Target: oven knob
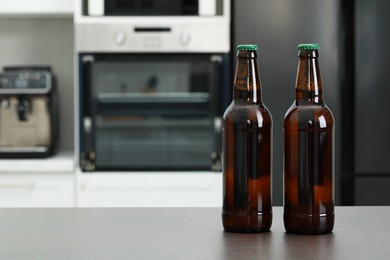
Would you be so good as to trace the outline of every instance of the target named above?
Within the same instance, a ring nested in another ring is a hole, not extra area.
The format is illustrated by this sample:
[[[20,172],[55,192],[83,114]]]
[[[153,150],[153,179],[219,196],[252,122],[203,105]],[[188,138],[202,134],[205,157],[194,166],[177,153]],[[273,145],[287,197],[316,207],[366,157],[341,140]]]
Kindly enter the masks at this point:
[[[114,40],[117,45],[123,45],[126,41],[126,34],[124,32],[120,31],[121,32],[117,32],[114,37]]]
[[[188,33],[182,33],[180,36],[180,43],[183,45],[188,45],[191,39],[191,35]]]

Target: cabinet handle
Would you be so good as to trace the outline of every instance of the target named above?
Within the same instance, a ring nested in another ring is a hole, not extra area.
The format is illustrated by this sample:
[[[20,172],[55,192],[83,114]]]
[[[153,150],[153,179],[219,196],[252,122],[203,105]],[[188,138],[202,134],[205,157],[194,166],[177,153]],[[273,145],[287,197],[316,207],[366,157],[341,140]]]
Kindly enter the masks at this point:
[[[20,182],[22,183],[16,182],[11,182],[9,183],[0,183],[0,189],[3,188],[10,188],[27,189],[33,189],[35,186],[36,185],[32,182]]]

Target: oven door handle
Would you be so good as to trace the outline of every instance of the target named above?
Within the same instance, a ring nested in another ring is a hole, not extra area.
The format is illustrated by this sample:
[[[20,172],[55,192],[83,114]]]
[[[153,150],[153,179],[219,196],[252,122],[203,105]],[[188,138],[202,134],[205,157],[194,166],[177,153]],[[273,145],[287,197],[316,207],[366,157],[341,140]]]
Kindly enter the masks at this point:
[[[224,96],[222,93],[225,84],[224,75],[224,64],[225,64],[223,55],[212,55],[210,60],[214,66],[215,77],[214,77],[212,89],[213,97],[214,123],[213,122],[215,136],[214,141],[214,146],[213,150],[211,154],[211,171],[222,171],[222,164],[221,160],[222,156],[222,99]]]
[[[151,94],[145,93],[99,93],[97,97],[98,102],[104,104],[123,104],[134,103],[143,104],[158,103],[162,104],[183,103],[208,103],[211,96],[207,93],[155,93]]]
[[[81,83],[82,85],[80,95],[80,106],[81,110],[80,127],[80,166],[83,171],[95,171],[95,156],[93,139],[93,135],[94,123],[92,117],[92,95],[91,91],[92,87],[92,66],[95,61],[94,55],[84,55],[81,60],[82,68],[82,79]]]

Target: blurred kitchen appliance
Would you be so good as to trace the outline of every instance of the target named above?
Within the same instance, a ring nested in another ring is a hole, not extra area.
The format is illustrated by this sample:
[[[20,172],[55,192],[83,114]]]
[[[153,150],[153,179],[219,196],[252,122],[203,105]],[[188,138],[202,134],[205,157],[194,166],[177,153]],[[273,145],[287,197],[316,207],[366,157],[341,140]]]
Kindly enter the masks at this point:
[[[79,118],[79,153],[80,167],[83,171],[126,170],[221,170],[221,116],[230,98],[232,61],[231,52],[231,0],[169,0],[89,1],[85,0],[78,2],[75,8],[75,36],[78,72]]]
[[[3,72],[0,75],[0,158],[38,158],[47,157],[54,154],[57,144],[57,136],[58,104],[56,94],[56,89],[54,77],[49,67],[5,67]]]
[[[214,16],[218,13],[222,14],[223,1],[213,0],[146,0],[93,0],[89,0],[83,3],[87,6],[85,6],[84,14],[91,16],[160,16],[158,15],[167,16],[173,15],[186,16]]]

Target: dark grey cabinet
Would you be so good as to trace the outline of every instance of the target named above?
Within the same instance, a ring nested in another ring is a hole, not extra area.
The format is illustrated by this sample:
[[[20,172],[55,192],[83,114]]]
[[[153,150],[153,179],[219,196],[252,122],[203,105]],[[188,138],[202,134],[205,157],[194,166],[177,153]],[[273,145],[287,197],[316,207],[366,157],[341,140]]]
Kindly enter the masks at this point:
[[[324,100],[334,113],[336,129],[336,203],[347,205],[390,205],[390,130],[389,104],[390,90],[388,77],[390,73],[390,18],[388,14],[390,9],[390,0],[339,0],[321,1],[299,0],[264,0],[254,1],[244,0],[233,2],[235,44],[244,43],[255,43],[259,45],[259,66],[263,88],[263,100],[272,113],[274,122],[273,199],[275,205],[283,205],[283,119],[286,111],[294,99],[294,87],[297,62],[297,44],[315,42],[320,44],[320,65],[324,87]]]
[[[389,15],[390,1],[384,0],[356,0],[356,20],[355,27],[356,33],[355,50],[356,54],[355,79],[355,181],[355,205],[390,205],[390,122],[389,107],[390,87],[389,83],[390,63],[390,19]]]

